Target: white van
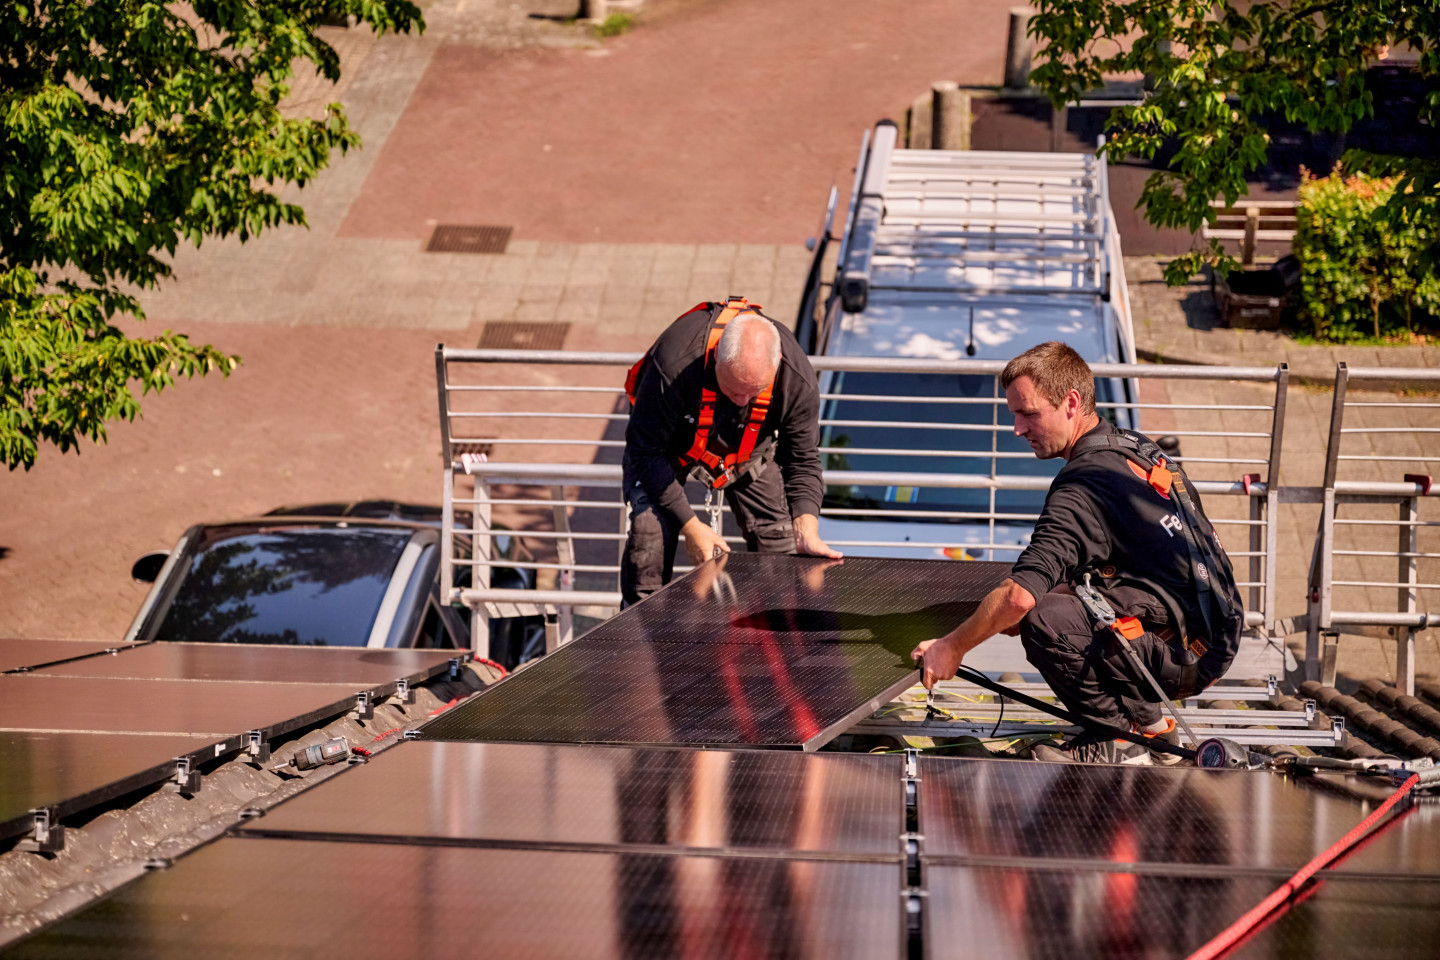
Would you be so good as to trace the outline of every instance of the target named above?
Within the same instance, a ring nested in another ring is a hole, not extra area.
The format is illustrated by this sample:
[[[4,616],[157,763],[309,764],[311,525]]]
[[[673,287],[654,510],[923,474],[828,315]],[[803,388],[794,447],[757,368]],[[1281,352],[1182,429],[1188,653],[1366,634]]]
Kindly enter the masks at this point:
[[[1107,194],[1105,160],[1094,155],[895,149],[896,127],[884,120],[865,139],[839,248],[836,270],[822,309],[813,309],[821,294],[820,269],[813,270],[797,334],[812,353],[836,357],[885,357],[977,361],[974,374],[826,371],[821,374],[821,459],[827,469],[907,474],[970,474],[1001,479],[1000,488],[887,485],[827,486],[821,521],[821,537],[851,555],[1013,560],[1029,538],[1045,489],[1004,489],[1005,477],[1050,478],[1061,461],[1037,461],[1027,444],[1015,437],[996,374],[1006,360],[1041,342],[1062,339],[1092,363],[1135,362],[1134,341],[1120,251]],[[1139,429],[1134,382],[1116,379],[1096,383],[1101,413],[1123,426]]]

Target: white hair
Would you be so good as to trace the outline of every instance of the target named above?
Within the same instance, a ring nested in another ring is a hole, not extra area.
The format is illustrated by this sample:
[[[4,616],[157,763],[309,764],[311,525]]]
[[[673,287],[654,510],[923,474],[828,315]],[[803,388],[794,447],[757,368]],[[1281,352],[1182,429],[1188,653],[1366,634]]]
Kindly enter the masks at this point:
[[[741,362],[742,347],[748,338],[746,331],[753,329],[764,329],[765,357],[767,369],[778,370],[782,352],[780,335],[773,322],[759,314],[751,313],[742,313],[731,320],[724,330],[716,349],[716,360],[729,366]],[[750,357],[752,363],[760,358]]]

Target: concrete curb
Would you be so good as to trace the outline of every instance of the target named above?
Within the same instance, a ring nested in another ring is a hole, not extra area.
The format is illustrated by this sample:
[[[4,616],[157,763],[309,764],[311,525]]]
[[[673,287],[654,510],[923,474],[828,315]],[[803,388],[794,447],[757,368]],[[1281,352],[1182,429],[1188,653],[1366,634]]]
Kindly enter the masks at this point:
[[[1210,351],[1186,350],[1180,353],[1154,350],[1137,344],[1136,353],[1138,360],[1147,363],[1161,365],[1166,364],[1179,365],[1212,366],[1256,365],[1260,362],[1254,358]],[[1287,359],[1290,364],[1290,382],[1321,386],[1332,386],[1335,380],[1335,365],[1328,360],[1311,362],[1303,359],[1298,365],[1292,357]]]

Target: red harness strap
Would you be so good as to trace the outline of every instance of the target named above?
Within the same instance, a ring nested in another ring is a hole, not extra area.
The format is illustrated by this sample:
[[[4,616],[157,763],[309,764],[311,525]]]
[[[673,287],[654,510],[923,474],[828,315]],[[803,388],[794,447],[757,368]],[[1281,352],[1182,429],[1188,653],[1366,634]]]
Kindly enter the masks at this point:
[[[735,470],[749,460],[756,445],[772,399],[773,380],[753,401],[749,418],[739,445],[722,459],[707,449],[718,395],[705,384],[714,361],[714,352],[728,323],[742,313],[758,313],[759,305],[752,305],[744,298],[731,298],[713,321],[708,336],[702,378],[701,402],[694,439],[688,452],[679,459],[681,468],[696,463],[704,465],[715,478],[711,483],[712,489],[722,489],[733,479]]]

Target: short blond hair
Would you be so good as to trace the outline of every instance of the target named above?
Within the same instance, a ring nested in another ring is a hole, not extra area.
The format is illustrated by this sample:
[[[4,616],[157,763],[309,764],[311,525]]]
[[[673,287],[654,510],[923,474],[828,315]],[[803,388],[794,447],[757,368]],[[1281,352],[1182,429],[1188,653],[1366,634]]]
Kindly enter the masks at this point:
[[[1031,348],[1010,361],[1001,374],[1002,387],[1007,388],[1022,376],[1030,378],[1041,395],[1055,407],[1061,406],[1071,390],[1078,391],[1084,412],[1090,414],[1095,412],[1094,375],[1087,363],[1072,347],[1060,341],[1049,341]]]

